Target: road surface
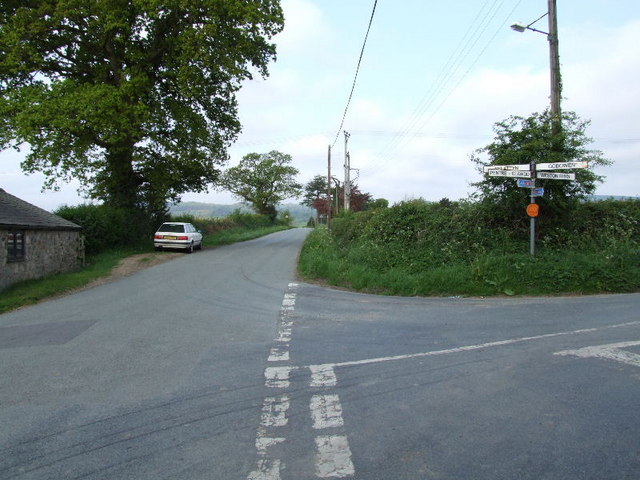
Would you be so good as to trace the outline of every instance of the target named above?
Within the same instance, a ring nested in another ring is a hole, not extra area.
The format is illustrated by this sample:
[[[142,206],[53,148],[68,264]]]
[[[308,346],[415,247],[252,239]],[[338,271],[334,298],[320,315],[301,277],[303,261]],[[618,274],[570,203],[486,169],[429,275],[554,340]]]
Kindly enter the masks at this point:
[[[482,299],[378,297],[328,289],[295,280],[296,257],[307,230],[282,232],[249,242],[195,253],[96,288],[0,316],[0,479],[182,479],[299,480],[325,478],[372,479],[640,479],[640,295],[551,298]]]

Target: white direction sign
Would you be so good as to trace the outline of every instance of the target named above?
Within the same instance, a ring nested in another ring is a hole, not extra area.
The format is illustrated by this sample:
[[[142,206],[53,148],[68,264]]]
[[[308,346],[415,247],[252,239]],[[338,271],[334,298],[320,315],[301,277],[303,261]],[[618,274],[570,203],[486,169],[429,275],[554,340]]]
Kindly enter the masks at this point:
[[[588,168],[588,161],[579,161],[577,162],[569,162],[547,163],[540,163],[536,165],[536,170],[548,170],[565,169],[584,168]]]
[[[531,171],[529,170],[524,171],[516,170],[496,169],[492,169],[487,171],[487,175],[494,177],[503,177],[520,178],[524,178],[531,179]]]
[[[486,174],[492,171],[499,170],[525,171],[530,171],[530,164],[518,164],[516,165],[497,165],[485,166],[483,169]]]
[[[551,172],[537,171],[537,179],[546,179],[569,180],[575,180],[576,176],[575,173],[557,173]]]

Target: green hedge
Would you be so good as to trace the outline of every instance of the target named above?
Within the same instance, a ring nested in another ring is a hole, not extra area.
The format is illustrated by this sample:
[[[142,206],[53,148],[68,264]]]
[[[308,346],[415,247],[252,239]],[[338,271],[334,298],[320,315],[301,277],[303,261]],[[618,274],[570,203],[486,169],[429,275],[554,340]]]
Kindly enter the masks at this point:
[[[82,234],[85,239],[85,253],[92,255],[116,247],[135,245],[139,244],[150,239],[155,227],[152,222],[144,212],[127,210],[106,205],[98,205],[85,204],[77,206],[63,206],[53,213],[82,226]]]

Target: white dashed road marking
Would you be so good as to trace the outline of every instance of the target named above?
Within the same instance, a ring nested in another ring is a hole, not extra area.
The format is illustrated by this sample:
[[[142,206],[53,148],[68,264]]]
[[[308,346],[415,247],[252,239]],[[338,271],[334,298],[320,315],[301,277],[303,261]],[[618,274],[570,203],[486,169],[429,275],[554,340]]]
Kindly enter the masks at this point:
[[[540,340],[640,325],[640,321],[607,326],[523,337],[419,353],[315,365],[297,366],[289,364],[290,359],[289,352],[293,328],[297,284],[291,282],[282,303],[277,335],[267,361],[273,364],[265,368],[265,385],[272,389],[287,390],[290,386],[290,375],[292,371],[309,369],[310,374],[309,387],[318,392],[312,396],[309,406],[314,429],[318,431],[315,441],[316,446],[315,467],[316,476],[320,478],[343,478],[356,475],[348,440],[344,430],[344,422],[339,395],[330,391],[337,386],[336,368],[371,364],[475,351]],[[247,480],[281,480],[281,473],[287,466],[273,453],[272,447],[286,442],[286,438],[277,431],[288,424],[287,412],[291,403],[290,395],[281,394],[266,397],[263,403],[260,426],[257,431],[256,442],[257,459],[255,469],[248,475]],[[585,358],[592,357],[608,359],[640,367],[640,355],[623,349],[640,345],[640,341],[611,344],[557,352],[556,355],[571,355]]]
[[[261,421],[261,425],[264,427],[281,427],[287,425],[288,421],[286,414],[290,406],[289,397],[285,395],[280,397],[268,397],[264,399]]]
[[[354,475],[355,470],[351,460],[351,453],[347,438],[346,436],[329,436],[317,436],[316,441],[317,452],[316,459],[316,476],[323,478],[341,478]]]
[[[311,387],[333,387],[337,385],[337,380],[333,366],[320,365],[318,366],[310,366],[311,374],[312,374]]]
[[[329,395],[314,395],[311,400],[310,404],[310,408],[312,416],[314,429],[320,429],[340,427],[344,425],[344,422],[342,416],[342,408],[340,403],[339,396],[335,394]]]
[[[257,459],[255,469],[248,475],[247,480],[281,480],[281,472],[284,467],[284,463],[271,452],[273,446],[285,442],[286,438],[276,433],[288,424],[287,413],[290,407],[290,397],[286,395],[266,397],[263,402],[260,425],[256,437],[256,444]],[[290,385],[289,375],[291,371],[297,368],[282,363],[288,362],[293,323],[292,316],[295,309],[296,291],[298,284],[290,283],[282,301],[278,325],[278,333],[268,357],[267,361],[278,365],[266,367],[264,374],[266,387],[277,389],[287,389]]]

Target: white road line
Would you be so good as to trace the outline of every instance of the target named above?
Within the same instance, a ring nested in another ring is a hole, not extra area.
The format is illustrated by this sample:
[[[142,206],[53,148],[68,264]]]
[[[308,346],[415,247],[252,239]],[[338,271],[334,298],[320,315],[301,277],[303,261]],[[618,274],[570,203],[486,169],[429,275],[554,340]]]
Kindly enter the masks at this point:
[[[277,342],[288,343],[291,341],[292,330],[292,326],[286,326],[281,324],[278,333],[278,337],[273,341]]]
[[[281,461],[278,459],[260,458],[257,463],[257,468],[248,475],[247,480],[280,480],[281,478],[280,474],[281,468]]]
[[[267,387],[274,388],[286,388],[290,386],[289,376],[290,372],[296,369],[295,367],[285,366],[280,366],[276,367],[266,367],[264,374],[266,379],[265,383]]]
[[[323,369],[332,369],[337,367],[350,366],[355,366],[380,363],[391,361],[403,360],[423,357],[444,355],[485,349],[544,339],[588,333],[591,333],[603,330],[640,325],[640,321],[626,323],[595,328],[583,329],[527,337],[523,337],[474,345],[465,346],[449,349],[419,353],[375,358],[361,360],[306,366],[313,371],[319,371]]]
[[[271,348],[269,358],[268,356],[268,361],[270,362],[289,361],[289,347],[288,343],[283,345]]]
[[[281,472],[285,467],[283,462],[268,451],[273,446],[286,441],[285,437],[268,435],[268,431],[272,433],[288,424],[287,412],[290,406],[290,399],[286,394],[278,397],[274,396],[264,397],[260,423],[256,436],[255,446],[257,453],[256,468],[248,475],[247,480],[281,480]],[[298,285],[294,283],[290,283],[283,299],[278,326],[278,337],[273,341],[277,343],[270,350],[268,362],[289,362],[289,350],[293,324],[291,317],[295,309],[296,289]],[[290,384],[289,377],[290,372],[298,367],[282,366],[266,367],[264,373],[266,386],[272,388],[288,388]]]
[[[342,408],[340,402],[339,396],[335,394],[328,395],[315,395],[311,398],[310,405],[311,414],[313,421],[313,429],[319,429],[333,428],[345,426],[342,415]]]
[[[281,427],[287,425],[288,421],[286,414],[290,406],[290,401],[287,395],[279,397],[268,397],[264,399],[261,420],[261,425],[265,427]]]
[[[635,353],[622,350],[626,348],[640,345],[640,341],[634,341],[632,342],[625,342],[596,346],[591,346],[573,350],[567,350],[555,353],[555,355],[564,356],[574,356],[582,358],[598,358],[611,360],[640,368],[640,355]]]
[[[260,431],[256,439],[256,449],[260,455],[265,455],[268,448],[274,445],[285,442],[285,438],[267,437],[264,431]]]
[[[349,446],[347,438],[344,436],[319,436],[315,439],[316,445],[316,475],[321,478],[335,477],[340,478],[354,475],[355,471],[351,458],[352,455]]]
[[[312,374],[312,379],[310,385],[312,387],[318,388],[319,387],[333,387],[337,385],[337,380],[334,368],[330,366],[321,365],[321,366],[309,366]]]

